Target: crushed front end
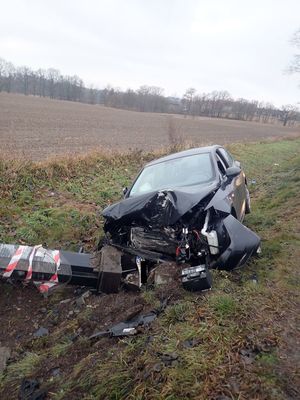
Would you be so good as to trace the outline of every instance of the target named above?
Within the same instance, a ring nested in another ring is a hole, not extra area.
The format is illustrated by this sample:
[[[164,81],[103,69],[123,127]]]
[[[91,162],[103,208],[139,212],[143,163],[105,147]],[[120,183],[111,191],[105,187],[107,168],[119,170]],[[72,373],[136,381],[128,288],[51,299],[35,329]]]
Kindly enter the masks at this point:
[[[135,269],[138,276],[138,286],[146,282],[151,271],[160,263],[170,261],[176,262],[182,270],[182,282],[184,287],[191,290],[203,290],[211,287],[211,279],[210,268],[217,268],[230,270],[243,264],[258,250],[260,243],[260,238],[253,232],[247,228],[232,215],[229,202],[222,197],[222,188],[218,185],[212,185],[201,190],[193,188],[182,190],[165,190],[131,198],[127,198],[105,209],[103,213],[105,220],[106,243],[122,252],[124,261],[122,265],[124,280],[127,275],[132,275],[134,268],[130,268],[128,260],[135,264]]]

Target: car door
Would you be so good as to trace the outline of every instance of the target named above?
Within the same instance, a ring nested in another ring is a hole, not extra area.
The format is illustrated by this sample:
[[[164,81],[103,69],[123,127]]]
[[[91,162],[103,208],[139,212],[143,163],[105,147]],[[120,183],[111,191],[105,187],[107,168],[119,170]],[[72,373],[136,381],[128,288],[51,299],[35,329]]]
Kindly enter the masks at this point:
[[[234,179],[229,180],[226,176],[226,169],[228,168],[228,164],[224,161],[219,152],[217,151],[215,154],[218,170],[222,179],[223,183],[221,187],[224,192],[224,197],[228,198],[234,210],[233,214],[237,214],[234,216],[238,217],[238,213],[237,208],[239,209],[239,205],[235,204],[237,203],[235,190],[235,186]]]
[[[232,202],[233,207],[235,211],[237,219],[241,221],[243,219],[245,212],[245,198],[246,200],[245,191],[245,176],[241,170],[241,173],[230,181],[229,180],[228,185],[230,185],[229,190]],[[235,162],[231,155],[223,148],[218,148],[216,154],[222,161],[226,169],[230,167],[235,166]]]

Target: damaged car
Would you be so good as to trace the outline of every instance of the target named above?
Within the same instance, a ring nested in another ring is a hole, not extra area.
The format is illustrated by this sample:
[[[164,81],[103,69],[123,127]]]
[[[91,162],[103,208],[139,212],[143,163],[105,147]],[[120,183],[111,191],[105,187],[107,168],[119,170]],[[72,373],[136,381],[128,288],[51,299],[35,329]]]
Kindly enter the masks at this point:
[[[124,199],[103,210],[105,238],[95,253],[77,253],[68,251],[46,249],[39,245],[32,246],[0,243],[0,279],[7,281],[21,281],[26,284],[33,282],[40,292],[47,295],[60,284],[84,285],[97,293],[115,293],[123,286],[135,290],[143,285],[167,283],[168,279],[180,278],[184,288],[194,291],[210,289],[212,284],[211,268],[230,270],[245,264],[249,258],[260,250],[260,238],[242,223],[246,213],[250,213],[250,198],[245,175],[239,163],[222,146],[214,146],[192,149],[169,155],[150,162],[139,173],[130,188],[124,190]]]
[[[150,162],[142,169],[130,187],[124,189],[124,199],[104,209],[103,214],[105,221],[105,245],[101,248],[104,255],[107,248],[116,250],[117,263],[121,265],[123,278],[129,282],[135,275],[139,287],[146,283],[151,272],[159,264],[172,261],[177,263],[181,273],[181,280],[184,287],[190,290],[202,290],[211,288],[211,268],[230,270],[245,264],[250,257],[260,250],[260,238],[243,224],[244,215],[250,212],[250,199],[246,176],[239,161],[234,160],[230,153],[224,148],[218,145],[195,148],[169,155]]]

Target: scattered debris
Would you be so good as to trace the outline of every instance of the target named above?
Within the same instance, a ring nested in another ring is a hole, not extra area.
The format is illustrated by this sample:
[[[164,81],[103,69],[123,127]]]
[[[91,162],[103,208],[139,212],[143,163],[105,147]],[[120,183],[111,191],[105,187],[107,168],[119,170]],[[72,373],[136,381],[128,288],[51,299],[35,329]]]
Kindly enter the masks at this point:
[[[80,297],[76,299],[76,305],[77,307],[81,307],[85,305],[85,298],[82,296],[80,296]]]
[[[157,318],[157,314],[153,312],[135,317],[128,321],[118,323],[105,331],[98,332],[88,338],[92,340],[105,336],[112,336],[116,337],[133,335],[138,333],[138,328],[147,326]]]
[[[257,283],[258,285],[258,278],[256,274],[253,274],[250,278],[250,279],[252,282],[252,283],[256,285]]]
[[[33,336],[34,338],[38,338],[46,336],[48,336],[49,332],[49,330],[47,328],[41,327],[35,332],[34,332]]]
[[[34,379],[23,379],[21,383],[21,386],[19,392],[18,399],[21,400],[42,400],[46,399],[47,393],[45,390],[40,389],[40,385],[38,381]]]
[[[128,336],[137,334],[138,332],[142,331],[143,328],[148,327],[150,323],[154,321],[158,316],[158,315],[164,311],[167,305],[169,299],[167,298],[162,300],[159,308],[152,311],[146,314],[136,315],[125,321],[116,324],[104,331],[97,332],[89,337],[89,340],[95,340],[105,336],[116,337]],[[135,311],[138,313],[138,306]]]

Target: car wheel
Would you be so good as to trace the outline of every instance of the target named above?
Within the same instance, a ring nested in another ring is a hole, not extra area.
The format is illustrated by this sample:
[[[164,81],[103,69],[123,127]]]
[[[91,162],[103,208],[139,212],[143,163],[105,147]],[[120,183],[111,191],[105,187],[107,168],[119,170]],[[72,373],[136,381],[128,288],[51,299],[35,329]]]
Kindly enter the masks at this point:
[[[248,189],[246,186],[246,199],[245,214],[249,214],[251,211],[251,205],[250,194]]]

